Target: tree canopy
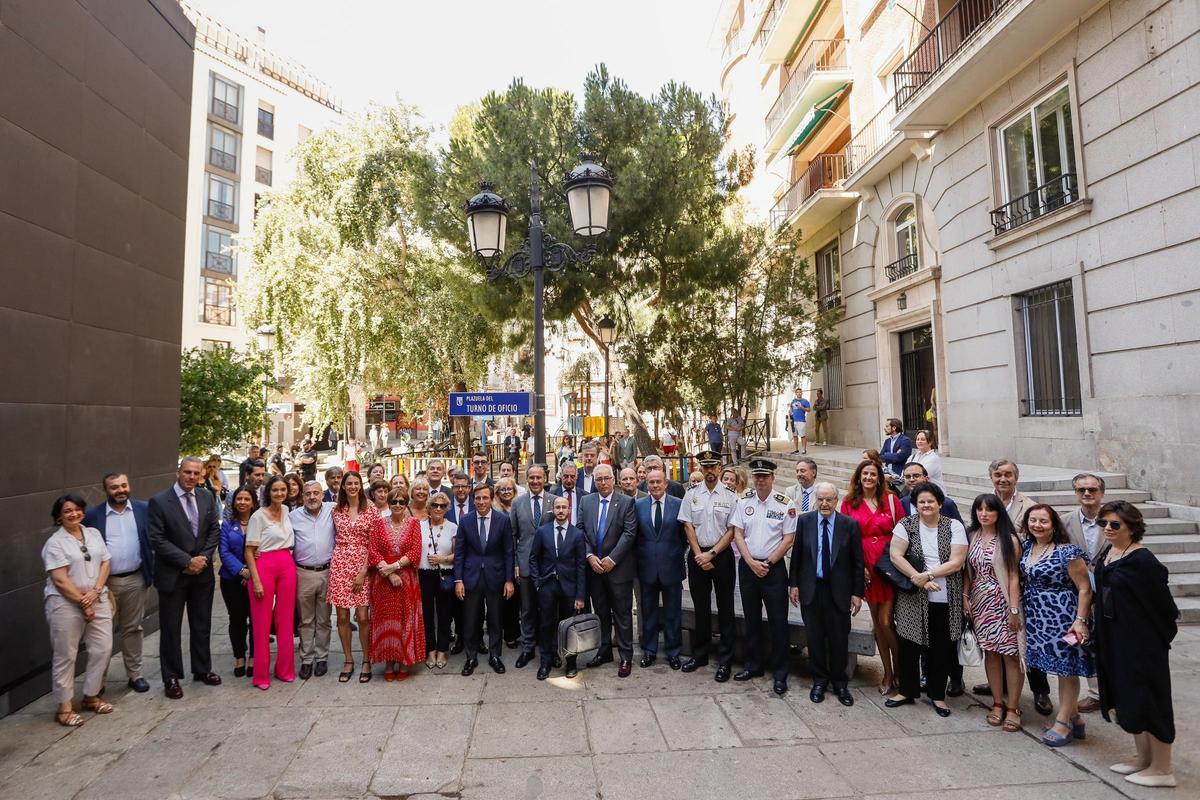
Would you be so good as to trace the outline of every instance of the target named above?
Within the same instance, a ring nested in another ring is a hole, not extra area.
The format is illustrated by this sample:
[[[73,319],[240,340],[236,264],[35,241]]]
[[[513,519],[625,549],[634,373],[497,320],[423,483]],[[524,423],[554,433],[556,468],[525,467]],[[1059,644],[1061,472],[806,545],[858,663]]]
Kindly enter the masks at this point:
[[[258,433],[266,419],[263,387],[267,374],[260,358],[223,347],[217,347],[210,350],[195,348],[183,351],[181,364],[180,455],[200,455],[228,450]]]

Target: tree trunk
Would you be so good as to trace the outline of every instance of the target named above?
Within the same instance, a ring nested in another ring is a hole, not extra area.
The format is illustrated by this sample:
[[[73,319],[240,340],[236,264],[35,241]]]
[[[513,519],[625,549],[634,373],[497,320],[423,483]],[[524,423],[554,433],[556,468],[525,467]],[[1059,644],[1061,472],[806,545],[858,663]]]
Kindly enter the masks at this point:
[[[627,428],[633,432],[637,445],[638,452],[644,455],[659,452],[654,439],[644,424],[641,411],[638,407],[631,390],[624,380],[623,370],[618,361],[610,359],[610,381],[617,389]],[[596,345],[603,353],[604,345],[600,339],[590,307],[584,305],[574,311],[573,315],[582,330]]]

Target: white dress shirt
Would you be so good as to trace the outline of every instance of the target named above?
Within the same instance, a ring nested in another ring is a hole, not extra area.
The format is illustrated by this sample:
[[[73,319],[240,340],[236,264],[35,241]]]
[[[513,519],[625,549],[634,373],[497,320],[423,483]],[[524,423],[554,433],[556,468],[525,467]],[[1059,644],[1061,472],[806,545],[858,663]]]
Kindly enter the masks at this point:
[[[753,491],[739,499],[728,524],[743,531],[743,537],[751,557],[757,560],[765,560],[779,547],[785,536],[795,534],[798,522],[798,513],[792,499],[786,495],[772,490],[764,500],[760,500],[757,493]]]
[[[691,524],[696,533],[698,543],[702,549],[708,549],[715,545],[727,531],[730,517],[737,502],[737,495],[718,481],[711,492],[703,482],[687,490],[678,513],[679,521]]]
[[[114,576],[138,571],[142,563],[139,539],[132,504],[127,502],[123,511],[118,511],[106,502],[105,519],[105,542],[111,558],[110,571]]]

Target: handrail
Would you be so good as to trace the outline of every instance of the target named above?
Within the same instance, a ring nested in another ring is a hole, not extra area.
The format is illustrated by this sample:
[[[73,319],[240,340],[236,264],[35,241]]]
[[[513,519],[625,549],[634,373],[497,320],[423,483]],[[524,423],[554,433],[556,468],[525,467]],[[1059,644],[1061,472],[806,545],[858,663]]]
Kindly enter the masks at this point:
[[[725,67],[737,56],[747,49],[750,41],[750,35],[751,29],[745,24],[728,37],[723,45],[721,62]]]
[[[919,271],[919,261],[917,253],[911,253],[885,266],[884,270],[889,282],[893,282],[901,278]]]
[[[821,154],[814,158],[807,169],[789,188],[771,210],[771,221],[777,227],[781,225],[812,196],[819,190],[834,188],[846,178],[846,155],[844,151],[836,154]]]
[[[792,106],[812,77],[816,72],[848,68],[846,39],[819,39],[811,41],[796,63],[765,119],[768,138],[772,137],[787,118]]]
[[[788,0],[772,0],[763,16],[763,21],[755,40],[757,44],[760,48],[764,46],[766,41],[770,36],[772,32],[779,13]]]
[[[869,161],[895,133],[890,124],[895,112],[895,97],[888,99],[875,115],[854,134],[847,145],[847,175],[851,175]]]

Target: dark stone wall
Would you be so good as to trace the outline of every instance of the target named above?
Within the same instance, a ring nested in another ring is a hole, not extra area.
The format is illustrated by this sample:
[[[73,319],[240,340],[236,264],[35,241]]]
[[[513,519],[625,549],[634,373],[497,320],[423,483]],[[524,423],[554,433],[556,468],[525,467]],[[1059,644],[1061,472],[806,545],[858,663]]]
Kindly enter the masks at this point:
[[[0,5],[0,284],[0,549],[0,644],[0,714],[9,713],[49,690],[49,644],[42,607],[41,548],[49,531],[51,501],[65,490],[80,493],[91,503],[103,500],[99,477],[110,470],[128,472],[136,497],[146,497],[170,484],[177,456],[182,285],[194,30],[173,0],[4,0]]]

